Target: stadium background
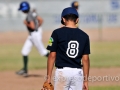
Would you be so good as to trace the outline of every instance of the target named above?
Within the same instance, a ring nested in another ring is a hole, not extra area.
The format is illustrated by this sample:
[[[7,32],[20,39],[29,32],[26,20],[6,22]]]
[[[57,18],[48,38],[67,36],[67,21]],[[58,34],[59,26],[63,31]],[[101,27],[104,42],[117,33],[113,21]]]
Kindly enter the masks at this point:
[[[44,81],[44,76],[46,72],[46,58],[40,56],[35,48],[34,47],[30,55],[29,67],[30,71],[30,77],[27,78],[19,77],[15,75],[15,71],[16,71],[22,67],[22,59],[21,54],[20,52],[23,44],[28,34],[26,28],[23,24],[23,21],[25,17],[25,15],[18,11],[19,3],[23,0],[0,0],[0,90],[9,90],[11,87],[11,90],[40,90]],[[79,27],[86,32],[90,36],[91,44],[91,53],[90,57],[91,61],[91,71],[90,75],[93,76],[103,76],[108,75],[116,77],[118,75],[120,79],[120,72],[119,74],[120,68],[120,54],[119,56],[120,50],[120,0],[78,0],[80,4],[79,12],[80,16],[80,20]],[[26,0],[29,1],[32,7],[31,9],[36,9],[39,15],[44,19],[43,30],[43,41],[45,45],[45,46],[48,44],[48,40],[52,31],[57,28],[60,27],[60,16],[62,9],[71,5],[72,0]],[[90,90],[119,90],[120,88],[120,80],[118,81],[108,81],[110,82],[102,81],[90,82]]]

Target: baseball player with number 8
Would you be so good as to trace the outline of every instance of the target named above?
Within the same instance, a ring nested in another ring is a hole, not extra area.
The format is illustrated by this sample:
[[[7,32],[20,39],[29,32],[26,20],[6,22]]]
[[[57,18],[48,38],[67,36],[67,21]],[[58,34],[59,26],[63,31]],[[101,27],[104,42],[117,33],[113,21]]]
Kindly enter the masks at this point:
[[[89,58],[90,51],[90,47],[89,36],[84,32],[81,29],[77,28],[76,23],[78,23],[79,19],[79,15],[76,9],[71,7],[70,7],[63,9],[61,16],[61,23],[66,26],[65,27],[59,28],[53,31],[53,32],[49,41],[49,44],[47,48],[50,52],[48,59],[47,66],[47,78],[43,86],[43,89],[41,90],[53,90],[53,86],[51,84],[52,77],[52,72],[54,64],[55,63],[56,68],[55,75],[55,79],[54,77],[55,82],[54,86],[54,90],[88,90],[88,80],[90,63]],[[82,61],[82,66],[81,63],[81,59]]]

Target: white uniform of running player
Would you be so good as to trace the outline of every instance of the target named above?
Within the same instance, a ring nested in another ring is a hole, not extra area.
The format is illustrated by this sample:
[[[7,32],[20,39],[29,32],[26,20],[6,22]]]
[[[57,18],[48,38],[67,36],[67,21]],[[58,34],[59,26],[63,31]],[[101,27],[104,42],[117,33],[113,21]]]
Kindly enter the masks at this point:
[[[28,56],[32,48],[32,46],[35,46],[38,51],[42,56],[46,56],[46,58],[49,54],[45,48],[42,42],[42,27],[41,29],[42,19],[38,16],[36,15],[38,14],[34,15],[34,12],[30,11],[30,6],[28,2],[24,1],[25,2],[21,2],[19,9],[20,10],[24,13],[28,15],[27,16],[24,22],[24,23],[28,30],[29,34],[29,35],[26,40],[23,47],[21,53],[22,51],[23,59],[23,64],[24,64],[23,68],[19,71],[17,73],[18,75],[22,75],[27,76],[27,71],[28,71],[27,67],[28,61]]]
[[[43,56],[44,56],[48,53],[44,46],[42,42],[42,27],[40,26],[39,28],[38,23],[38,22],[36,18],[38,16],[35,17],[33,14],[33,12],[29,12],[27,16],[26,21],[29,22],[32,20],[33,20],[35,24],[36,30],[32,30],[29,28],[28,27],[29,33],[29,35],[23,47],[22,51],[22,55],[27,56],[30,52],[33,45],[37,48],[38,52]]]

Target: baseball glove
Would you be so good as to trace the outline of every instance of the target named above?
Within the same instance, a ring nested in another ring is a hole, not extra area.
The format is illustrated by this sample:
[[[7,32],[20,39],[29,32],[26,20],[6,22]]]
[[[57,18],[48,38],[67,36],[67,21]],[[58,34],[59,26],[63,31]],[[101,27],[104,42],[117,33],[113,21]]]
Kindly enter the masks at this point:
[[[45,82],[43,85],[43,89],[40,90],[54,90],[54,88],[52,84],[50,83]]]

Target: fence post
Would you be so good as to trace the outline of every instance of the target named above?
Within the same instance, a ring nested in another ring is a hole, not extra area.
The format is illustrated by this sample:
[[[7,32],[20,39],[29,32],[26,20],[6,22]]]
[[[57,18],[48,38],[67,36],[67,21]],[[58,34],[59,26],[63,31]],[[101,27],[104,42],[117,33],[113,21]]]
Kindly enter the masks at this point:
[[[102,26],[103,22],[103,16],[104,15],[100,14],[98,16],[98,27],[99,33],[98,31],[99,35],[99,41],[102,41],[103,40],[102,36],[102,32],[103,24]]]

